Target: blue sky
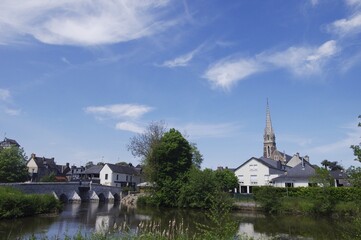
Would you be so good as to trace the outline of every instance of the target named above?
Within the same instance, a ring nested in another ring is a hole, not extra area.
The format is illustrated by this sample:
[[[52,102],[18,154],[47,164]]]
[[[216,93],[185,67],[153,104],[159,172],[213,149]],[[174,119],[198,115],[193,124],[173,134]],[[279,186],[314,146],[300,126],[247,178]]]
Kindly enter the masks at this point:
[[[261,156],[266,114],[266,103],[268,97],[278,150],[291,154],[310,155],[310,163],[319,164],[322,160],[339,161],[343,166],[358,165],[349,146],[360,142],[361,131],[357,126],[357,116],[361,114],[361,0],[219,1],[198,0],[194,1],[150,0],[146,1],[34,0],[24,1],[2,0],[0,6],[0,134],[18,141],[29,155],[35,152],[38,156],[53,157],[59,163],[84,164],[89,161],[114,163],[120,161],[139,163],[127,150],[128,139],[141,131],[152,121],[164,120],[169,128],[173,127],[186,134],[190,142],[195,142],[204,157],[203,167],[215,168],[219,166],[237,167],[252,156]]]

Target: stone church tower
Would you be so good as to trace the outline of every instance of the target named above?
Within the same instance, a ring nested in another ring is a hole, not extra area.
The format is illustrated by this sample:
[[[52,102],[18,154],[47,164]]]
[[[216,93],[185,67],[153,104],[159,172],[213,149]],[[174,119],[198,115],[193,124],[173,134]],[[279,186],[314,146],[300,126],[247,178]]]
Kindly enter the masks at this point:
[[[280,160],[279,159],[275,159],[274,155],[277,153],[278,153],[276,146],[276,139],[274,131],[273,131],[271,119],[268,101],[267,99],[266,119],[266,126],[264,132],[264,150],[263,157],[272,159],[276,160]]]

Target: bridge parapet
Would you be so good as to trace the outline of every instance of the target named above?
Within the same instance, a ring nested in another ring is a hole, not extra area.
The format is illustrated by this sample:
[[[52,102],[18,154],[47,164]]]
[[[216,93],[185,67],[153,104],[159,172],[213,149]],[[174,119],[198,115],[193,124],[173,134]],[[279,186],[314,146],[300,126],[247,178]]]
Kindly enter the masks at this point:
[[[74,182],[59,183],[55,182],[50,183],[46,182],[35,182],[31,183],[0,183],[0,186],[6,186],[15,188],[20,190],[28,194],[55,194],[59,199],[64,201],[66,199],[72,201],[78,200],[85,201],[96,201],[97,199],[100,201],[120,201],[121,197],[121,188],[118,187],[108,186],[86,182],[82,182],[81,184]]]

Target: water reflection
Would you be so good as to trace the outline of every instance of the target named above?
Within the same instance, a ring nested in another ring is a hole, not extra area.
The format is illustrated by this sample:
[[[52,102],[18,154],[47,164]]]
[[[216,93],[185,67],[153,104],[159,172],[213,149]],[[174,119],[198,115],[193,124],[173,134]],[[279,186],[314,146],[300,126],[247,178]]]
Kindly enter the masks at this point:
[[[125,222],[131,229],[135,230],[141,221],[153,221],[159,223],[163,226],[168,226],[169,221],[175,220],[178,222],[184,221],[184,229],[188,229],[191,234],[197,231],[197,224],[209,224],[208,219],[203,211],[197,210],[171,209],[135,209],[127,208],[118,204],[94,203],[75,203],[65,205],[63,212],[57,216],[40,216],[28,218],[12,220],[4,220],[0,221],[0,239],[14,239],[18,237],[22,237],[27,238],[33,234],[36,236],[47,236],[51,239],[56,237],[61,239],[66,236],[73,236],[79,231],[88,235],[93,231],[102,232],[106,231],[110,228],[122,226]],[[285,239],[342,239],[342,229],[340,226],[343,221],[326,218],[297,217],[293,216],[280,216],[274,217],[251,213],[246,214],[237,212],[233,214],[233,219],[240,223],[238,230],[240,234],[245,234],[252,236],[256,239],[269,239],[276,236]]]

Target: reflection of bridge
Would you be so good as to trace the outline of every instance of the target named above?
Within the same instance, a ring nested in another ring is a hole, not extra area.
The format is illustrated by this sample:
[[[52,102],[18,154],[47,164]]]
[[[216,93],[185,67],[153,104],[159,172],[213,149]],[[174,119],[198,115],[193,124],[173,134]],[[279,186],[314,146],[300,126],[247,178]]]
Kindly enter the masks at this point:
[[[6,186],[13,187],[22,191],[29,194],[52,194],[59,199],[64,202],[83,201],[120,201],[121,195],[121,189],[117,187],[108,186],[86,182],[80,183],[69,182],[63,183],[58,182],[50,183],[37,182],[35,183],[10,183],[6,184],[2,183],[0,186]]]

